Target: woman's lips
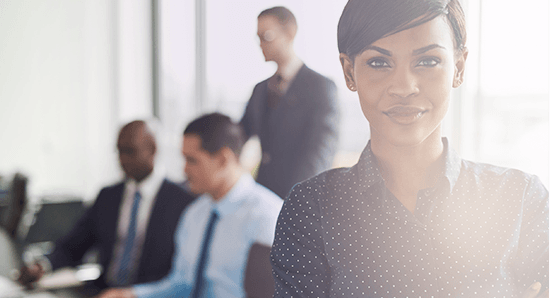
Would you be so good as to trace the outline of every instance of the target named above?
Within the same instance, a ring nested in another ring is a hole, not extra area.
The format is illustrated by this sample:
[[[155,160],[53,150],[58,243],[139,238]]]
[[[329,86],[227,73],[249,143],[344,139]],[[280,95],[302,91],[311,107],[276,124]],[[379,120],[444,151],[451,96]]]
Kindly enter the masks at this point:
[[[411,124],[420,119],[427,110],[421,108],[410,106],[395,106],[382,113],[389,117],[392,122],[399,124],[406,125]]]

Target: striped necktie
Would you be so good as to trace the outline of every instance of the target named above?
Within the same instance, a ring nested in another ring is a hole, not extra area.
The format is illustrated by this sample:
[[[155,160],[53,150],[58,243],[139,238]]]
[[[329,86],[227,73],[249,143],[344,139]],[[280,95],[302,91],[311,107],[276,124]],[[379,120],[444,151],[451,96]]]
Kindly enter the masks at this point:
[[[119,270],[117,274],[117,281],[118,285],[125,285],[129,284],[130,278],[130,274],[132,270],[133,253],[134,241],[136,236],[137,220],[138,211],[141,198],[141,194],[137,191],[136,191],[133,202],[128,230],[126,240],[124,247],[122,258],[120,262]]]
[[[216,223],[218,219],[218,215],[216,211],[212,211],[206,232],[202,243],[201,252],[198,264],[196,268],[195,280],[193,290],[191,297],[196,298],[201,297],[201,291],[203,290],[204,278],[204,273],[206,265],[208,258],[208,252],[214,228]]]
[[[276,108],[284,93],[282,89],[283,78],[280,74],[276,74],[271,78],[269,79],[268,84],[268,88],[267,97],[268,107],[272,108]]]

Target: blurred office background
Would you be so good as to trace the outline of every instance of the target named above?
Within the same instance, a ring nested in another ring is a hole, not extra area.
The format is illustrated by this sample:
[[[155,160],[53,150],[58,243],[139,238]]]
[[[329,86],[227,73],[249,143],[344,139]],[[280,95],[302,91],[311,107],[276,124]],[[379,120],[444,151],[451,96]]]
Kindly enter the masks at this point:
[[[201,113],[217,110],[239,120],[255,84],[275,72],[275,64],[264,62],[256,32],[257,16],[264,8],[283,4],[295,13],[299,27],[295,45],[297,53],[310,67],[334,80],[338,86],[342,117],[340,148],[334,166],[353,165],[369,138],[368,125],[361,112],[356,94],[347,90],[341,71],[336,43],[336,26],[346,0],[116,0],[0,0],[0,174],[6,183],[14,173],[21,172],[28,178],[27,193],[31,201],[58,195],[93,200],[101,187],[121,179],[116,150],[117,133],[122,124],[137,118],[159,117],[164,127],[160,162],[173,180],[184,180],[180,151],[182,130],[187,123]],[[547,0],[464,0],[469,30],[467,44],[470,50],[465,84],[453,94],[453,102],[444,124],[444,130],[452,145],[464,158],[516,168],[538,175],[549,187],[549,46],[549,5]]]

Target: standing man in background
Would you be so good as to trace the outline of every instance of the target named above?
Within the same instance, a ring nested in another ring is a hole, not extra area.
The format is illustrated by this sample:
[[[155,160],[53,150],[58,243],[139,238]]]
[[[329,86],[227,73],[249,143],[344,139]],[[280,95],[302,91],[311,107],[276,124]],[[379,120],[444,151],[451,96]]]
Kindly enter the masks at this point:
[[[261,12],[258,18],[258,35],[262,51],[266,61],[274,61],[277,65],[277,70],[273,76],[257,84],[254,89],[241,121],[247,137],[258,135],[262,149],[262,160],[258,171],[257,182],[267,187],[284,199],[293,185],[330,168],[337,148],[339,119],[335,83],[329,79],[308,68],[296,55],[293,48],[293,43],[297,30],[297,24],[294,15],[286,7],[274,7]]]
[[[122,182],[102,189],[94,203],[86,212],[70,233],[58,241],[53,252],[44,259],[21,270],[20,283],[27,285],[39,279],[47,271],[80,264],[85,253],[92,247],[97,247],[99,251],[99,262],[103,269],[103,274],[95,281],[90,293],[106,288],[155,281],[165,276],[171,268],[174,251],[174,233],[180,216],[185,207],[194,199],[176,184],[166,179],[154,164],[157,148],[155,138],[151,128],[146,122],[138,120],[127,124],[120,131],[117,144],[120,163],[127,178]]]

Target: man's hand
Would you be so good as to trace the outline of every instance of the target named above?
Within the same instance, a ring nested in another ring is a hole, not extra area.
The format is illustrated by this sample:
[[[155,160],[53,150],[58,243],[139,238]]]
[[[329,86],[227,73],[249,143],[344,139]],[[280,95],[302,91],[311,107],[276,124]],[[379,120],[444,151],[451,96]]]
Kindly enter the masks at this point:
[[[103,291],[98,295],[93,298],[136,298],[131,288],[112,288]]]
[[[547,290],[543,293],[539,295],[540,289],[541,291],[541,286],[540,282],[536,282],[533,284],[526,290],[521,298],[548,298],[549,296],[549,291]]]
[[[43,268],[39,263],[35,263],[35,264],[28,266],[24,266],[20,269],[19,276],[17,280],[19,283],[28,288],[32,288],[32,284],[37,281],[43,276],[45,272]]]

